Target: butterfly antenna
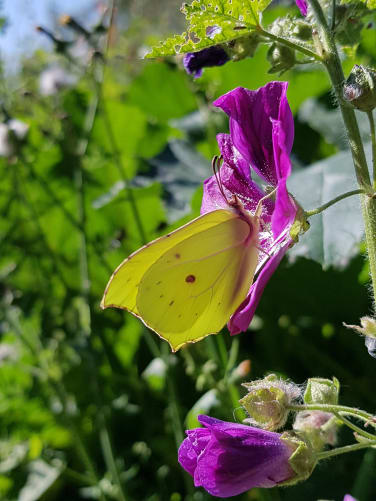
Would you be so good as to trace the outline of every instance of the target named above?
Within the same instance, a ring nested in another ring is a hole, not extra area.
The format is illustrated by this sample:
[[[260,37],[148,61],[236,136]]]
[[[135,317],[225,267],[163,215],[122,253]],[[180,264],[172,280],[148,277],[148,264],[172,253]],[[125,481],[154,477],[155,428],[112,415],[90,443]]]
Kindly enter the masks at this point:
[[[260,199],[257,205],[256,210],[254,215],[259,218],[262,212],[262,204],[265,200],[270,198],[276,194],[277,188],[275,188],[269,193],[265,196]]]
[[[212,164],[212,168],[214,175],[215,175],[218,187],[223,197],[227,204],[229,204],[228,198],[226,196],[223,189],[223,185],[220,172],[220,168],[222,164],[223,160],[223,159],[222,155],[218,156],[217,155],[213,157]]]

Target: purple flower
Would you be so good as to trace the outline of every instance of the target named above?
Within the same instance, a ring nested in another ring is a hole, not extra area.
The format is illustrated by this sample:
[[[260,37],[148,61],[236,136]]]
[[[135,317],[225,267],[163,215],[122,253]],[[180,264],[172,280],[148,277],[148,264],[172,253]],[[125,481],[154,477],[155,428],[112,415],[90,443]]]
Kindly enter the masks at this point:
[[[230,59],[226,51],[222,47],[218,45],[207,48],[197,52],[184,54],[183,62],[184,66],[187,72],[188,73],[196,78],[202,76],[202,69],[205,67],[220,66],[225,64]]]
[[[343,500],[344,501],[358,501],[355,498],[348,494],[346,494]]]
[[[203,486],[212,496],[228,497],[237,495],[254,487],[271,487],[295,477],[295,473],[289,463],[289,459],[293,451],[281,438],[280,434],[259,429],[244,425],[223,421],[203,415],[199,415],[198,420],[205,428],[198,428],[186,431],[187,437],[182,443],[179,449],[178,458],[181,465],[193,478],[196,487]]]
[[[217,99],[213,104],[223,109],[230,116],[230,135],[220,133],[217,138],[223,161],[220,174],[223,191],[229,200],[234,194],[243,204],[245,209],[253,213],[258,203],[266,194],[251,178],[251,169],[271,187],[276,189],[276,200],[268,199],[263,202],[259,240],[260,253],[258,266],[256,271],[257,277],[252,285],[247,297],[232,316],[228,325],[231,334],[236,334],[247,329],[252,319],[266,284],[292,243],[289,231],[294,221],[297,210],[296,204],[287,191],[286,182],[291,172],[290,154],[294,135],[293,117],[286,96],[287,82],[271,82],[255,91],[239,87]],[[217,179],[213,176],[205,181],[201,213],[205,213],[220,208],[226,208],[227,204],[218,186]]]
[[[307,2],[306,0],[295,0],[298,7],[301,13],[304,17],[307,15],[307,11],[308,7]]]

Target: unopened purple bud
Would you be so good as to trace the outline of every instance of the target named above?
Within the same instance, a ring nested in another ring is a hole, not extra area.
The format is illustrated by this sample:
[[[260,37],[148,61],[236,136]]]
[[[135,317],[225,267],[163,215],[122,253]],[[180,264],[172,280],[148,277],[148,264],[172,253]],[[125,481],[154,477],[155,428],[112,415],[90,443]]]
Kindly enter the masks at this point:
[[[221,45],[216,45],[218,46],[213,46],[194,53],[189,53],[184,56],[183,63],[185,68],[188,73],[196,78],[200,77],[202,74],[202,69],[206,67],[220,66],[224,64],[230,60],[229,56],[225,50]]]
[[[343,90],[343,95],[344,99],[352,104],[355,108],[365,112],[372,111],[376,106],[376,70],[359,65],[355,65],[344,85]]]
[[[304,411],[297,413],[293,428],[296,432],[303,432],[310,442],[315,450],[321,450],[326,444],[335,445],[337,437],[337,424],[336,419],[331,413],[315,410],[313,411]]]

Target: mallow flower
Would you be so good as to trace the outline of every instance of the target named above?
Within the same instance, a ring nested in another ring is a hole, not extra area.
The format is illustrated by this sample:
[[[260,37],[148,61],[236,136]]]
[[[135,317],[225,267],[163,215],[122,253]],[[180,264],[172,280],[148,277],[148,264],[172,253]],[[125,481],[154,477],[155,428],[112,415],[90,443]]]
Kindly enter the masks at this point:
[[[230,58],[228,54],[224,48],[220,45],[216,45],[204,49],[197,52],[185,54],[183,60],[183,64],[188,74],[192,75],[196,78],[201,77],[203,68],[208,67],[219,66],[223,65],[228,62]]]
[[[298,210],[297,204],[287,191],[286,182],[291,170],[290,154],[293,142],[294,132],[293,116],[286,97],[287,82],[271,82],[254,91],[239,87],[220,97],[213,104],[226,112],[230,119],[229,124],[230,134],[218,134],[217,139],[222,159],[222,163],[218,176],[213,175],[204,182],[204,191],[201,209],[202,214],[221,208],[227,208],[225,196],[229,200],[235,195],[242,203],[245,209],[254,214],[258,202],[271,190],[275,190],[275,201],[271,198],[262,201],[261,228],[259,239],[259,261],[254,281],[246,298],[229,320],[228,327],[231,334],[236,334],[248,328],[267,282],[278,266],[286,252],[293,242],[290,232]],[[251,177],[251,172],[256,174],[267,184],[267,190],[263,190]],[[221,186],[217,183],[219,175]]]
[[[198,420],[205,427],[187,430],[187,437],[181,444],[178,454],[179,463],[193,478],[195,487],[201,486],[212,495],[223,498],[237,495],[254,487],[262,487],[269,488],[277,485],[293,483],[310,475],[316,462],[306,445],[301,442],[290,440],[280,434],[245,425],[227,422],[204,415],[199,415]],[[303,471],[299,466],[304,465]]]

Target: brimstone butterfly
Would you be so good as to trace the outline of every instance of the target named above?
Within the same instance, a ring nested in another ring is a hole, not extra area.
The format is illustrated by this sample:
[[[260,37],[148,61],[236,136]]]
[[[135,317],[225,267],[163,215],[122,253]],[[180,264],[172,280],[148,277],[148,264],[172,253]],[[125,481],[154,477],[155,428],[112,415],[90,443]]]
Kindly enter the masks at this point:
[[[151,242],[132,254],[119,265],[108,282],[101,304],[102,308],[115,307],[127,310],[142,320],[146,326],[153,330],[163,339],[168,341],[174,352],[189,342],[196,342],[210,334],[218,333],[245,298],[252,283],[258,260],[258,241],[260,204],[254,216],[245,211],[236,198],[227,209],[220,209],[203,215],[174,231]]]

